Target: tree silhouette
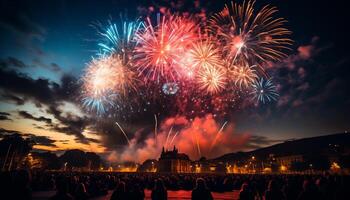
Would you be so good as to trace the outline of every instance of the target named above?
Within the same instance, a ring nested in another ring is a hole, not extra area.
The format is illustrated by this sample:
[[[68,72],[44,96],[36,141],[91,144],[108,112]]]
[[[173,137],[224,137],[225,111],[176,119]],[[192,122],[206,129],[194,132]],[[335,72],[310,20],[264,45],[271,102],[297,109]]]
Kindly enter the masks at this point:
[[[24,139],[21,135],[17,134],[13,134],[9,135],[5,135],[1,141],[0,142],[0,161],[1,169],[4,170],[11,170],[19,168],[23,163],[24,158],[26,157],[31,150],[34,143],[29,139]]]
[[[85,152],[80,150],[74,149],[76,150],[69,150],[64,153],[60,158],[61,162],[67,166],[65,167],[72,168],[80,168],[87,167],[88,163],[88,161],[85,155]]]

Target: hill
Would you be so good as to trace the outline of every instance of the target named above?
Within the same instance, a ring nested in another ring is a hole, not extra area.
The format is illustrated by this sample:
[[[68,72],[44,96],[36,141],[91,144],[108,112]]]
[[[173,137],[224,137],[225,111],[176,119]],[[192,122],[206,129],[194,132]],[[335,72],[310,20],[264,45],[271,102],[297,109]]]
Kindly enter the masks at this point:
[[[254,156],[261,158],[265,158],[272,154],[276,156],[302,155],[317,154],[325,154],[336,151],[346,152],[350,152],[350,133],[339,133],[330,135],[314,137],[285,141],[285,142],[262,148],[247,152],[239,152],[226,154],[211,160],[218,161],[229,161],[240,160]]]

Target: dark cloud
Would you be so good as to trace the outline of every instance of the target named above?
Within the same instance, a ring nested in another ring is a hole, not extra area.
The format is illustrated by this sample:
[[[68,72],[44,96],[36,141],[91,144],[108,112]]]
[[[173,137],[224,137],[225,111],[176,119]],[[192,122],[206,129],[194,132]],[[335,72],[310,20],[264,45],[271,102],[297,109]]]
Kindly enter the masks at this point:
[[[23,105],[25,102],[25,100],[17,96],[7,93],[8,94],[2,94],[0,97],[0,99],[8,102],[13,102],[17,105]]]
[[[45,136],[43,136],[31,135],[31,137],[30,135],[31,139],[36,143],[34,144],[41,145],[52,147],[56,147],[57,146],[53,143],[55,142],[56,142],[56,141],[49,138]]]
[[[39,67],[50,70],[54,72],[59,72],[61,71],[61,67],[58,64],[54,63],[47,64],[42,61],[42,60],[37,57],[32,60],[33,64],[33,67]]]
[[[1,59],[0,62],[0,67],[6,68],[4,67],[19,68],[24,68],[27,66],[22,61],[17,59],[17,58],[12,57],[8,57],[5,59]]]
[[[1,138],[7,135],[18,134],[21,132],[11,130],[7,130],[7,129],[0,128],[0,138]]]
[[[9,130],[1,128],[0,129],[0,138],[5,137],[3,136],[17,134],[22,136],[26,138],[30,138],[34,143],[38,145],[42,145],[50,147],[56,147],[56,145],[54,144],[56,141],[49,138],[50,137],[42,136],[38,136],[34,134],[30,133],[24,133],[19,131]]]
[[[18,72],[14,70],[7,70],[1,67],[0,72],[0,88],[2,88],[7,96],[12,95],[12,96],[17,95],[32,100],[34,103],[51,105],[55,104],[60,101],[75,101],[72,94],[78,93],[77,89],[79,88],[77,79],[75,77],[68,75],[62,75],[61,85],[44,78],[34,79],[25,74]]]
[[[4,112],[0,112],[0,115],[4,115],[9,116],[11,114]]]
[[[60,122],[55,125],[50,118],[41,116],[37,117],[25,111],[19,111],[19,115],[25,118],[37,121],[45,122],[50,129],[70,135],[76,136],[79,141],[84,143],[95,142],[94,139],[87,138],[82,134],[83,130],[92,122],[89,118],[85,116],[81,117],[71,113],[63,112],[59,107],[65,102],[69,102],[76,103],[76,96],[79,92],[79,86],[77,78],[70,75],[64,74],[61,79],[60,84],[58,84],[47,79],[42,78],[34,79],[22,73],[12,70],[0,69],[0,87],[3,91],[4,96],[8,99],[14,100],[18,96],[31,101],[38,107],[42,107],[43,104],[48,108],[46,113],[51,114]],[[17,101],[18,104],[23,102]]]
[[[51,88],[58,88],[59,85],[50,81],[47,79],[38,78],[40,79],[35,80],[25,74],[19,73],[13,70],[6,70],[0,69],[0,87],[4,90],[6,94],[14,94],[22,96],[32,100],[39,103],[46,103],[55,102],[55,97],[54,92]]]
[[[61,67],[57,64],[55,63],[51,63],[50,65],[50,69],[53,71],[57,72],[61,71]]]
[[[9,118],[10,117],[10,113],[2,112],[0,112],[0,121],[5,120],[10,120],[10,121],[13,119]]]
[[[253,150],[264,147],[275,144],[283,141],[281,140],[277,140],[269,138],[270,137],[255,135],[251,135],[246,145],[246,149]]]
[[[52,120],[50,118],[42,117],[44,116],[36,117],[26,111],[19,111],[18,114],[22,117],[28,119],[30,119],[36,121],[44,122],[48,124],[52,124]]]
[[[18,6],[13,6],[10,4],[3,4],[2,7],[0,17],[0,26],[4,28],[12,31],[17,33],[25,35],[29,37],[35,37],[42,40],[45,34],[46,34],[46,30],[38,24],[34,22],[23,12],[19,10],[18,11]]]
[[[87,126],[91,123],[91,120],[87,117],[83,116],[83,117],[78,116],[71,113],[64,113],[58,108],[54,106],[50,106],[47,111],[48,113],[53,115],[60,123],[58,124],[54,124],[51,126],[52,130],[53,130],[64,133],[68,135],[74,135],[77,139],[78,141],[83,143],[94,142],[96,142],[92,140],[94,139],[86,138],[82,133]]]
[[[334,73],[339,73],[339,68],[346,65],[346,61],[339,64],[333,60],[322,60],[332,47],[333,48],[331,44],[322,44],[319,37],[313,37],[309,43],[298,47],[296,52],[284,60],[283,62],[273,65],[271,70],[275,76],[275,82],[277,82],[280,95],[277,105],[278,110],[283,116],[288,117],[292,116],[292,113],[307,114],[304,112],[312,112],[310,109],[327,111],[335,102],[344,105],[348,98],[341,100],[347,93],[345,88],[349,81],[346,79],[338,78],[342,75]],[[297,107],[301,109],[294,109]]]

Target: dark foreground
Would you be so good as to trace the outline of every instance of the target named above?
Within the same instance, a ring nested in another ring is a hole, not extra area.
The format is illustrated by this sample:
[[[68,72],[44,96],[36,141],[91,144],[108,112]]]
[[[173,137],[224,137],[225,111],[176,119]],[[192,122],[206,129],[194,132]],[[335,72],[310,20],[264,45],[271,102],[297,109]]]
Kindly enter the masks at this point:
[[[214,199],[227,200],[238,200],[239,198],[239,191],[234,191],[230,192],[225,192],[221,193],[213,192],[212,193]],[[180,190],[178,191],[168,191],[168,200],[187,199],[191,199],[191,191]],[[45,200],[49,199],[56,193],[53,191],[43,191],[39,192],[34,192],[33,195],[33,200]],[[90,199],[92,200],[110,200],[111,197],[113,192],[114,191],[110,190],[107,195],[93,198]],[[151,190],[145,190],[145,200],[151,200]]]
[[[212,174],[169,174],[147,173],[104,173],[96,172],[92,173],[46,172],[41,172],[14,171],[0,173],[1,192],[0,200],[3,197],[12,197],[8,199],[49,199],[57,193],[60,195],[55,199],[62,199],[62,195],[67,199],[84,200],[135,199],[151,199],[151,195],[152,191],[159,196],[163,196],[167,194],[168,199],[190,199],[193,190],[210,197],[210,195],[215,199],[228,199],[257,200],[261,199],[292,200],[317,199],[326,200],[341,200],[350,199],[349,188],[350,182],[349,176],[341,176],[325,174],[323,175],[260,175],[256,174],[236,175],[228,174],[224,175]]]

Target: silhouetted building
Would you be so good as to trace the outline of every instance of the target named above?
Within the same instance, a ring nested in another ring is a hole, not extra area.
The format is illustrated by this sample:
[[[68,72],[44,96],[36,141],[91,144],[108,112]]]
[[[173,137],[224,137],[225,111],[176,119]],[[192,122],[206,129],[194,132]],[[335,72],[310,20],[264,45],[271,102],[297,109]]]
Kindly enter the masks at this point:
[[[191,162],[189,158],[186,154],[182,153],[179,153],[175,146],[174,147],[172,151],[166,150],[163,147],[161,155],[158,162],[158,172],[163,172],[180,173],[184,173],[191,172]]]

